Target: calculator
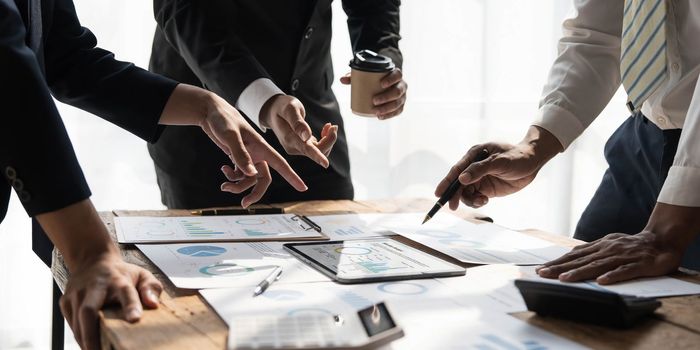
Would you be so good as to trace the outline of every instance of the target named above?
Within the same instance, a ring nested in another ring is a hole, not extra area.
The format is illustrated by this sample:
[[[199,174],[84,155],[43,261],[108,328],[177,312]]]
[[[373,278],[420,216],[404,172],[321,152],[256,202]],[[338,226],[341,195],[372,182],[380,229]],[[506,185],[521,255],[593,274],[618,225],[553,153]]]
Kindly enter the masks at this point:
[[[403,330],[394,321],[384,303],[378,303],[349,316],[333,315],[321,312],[303,313],[295,313],[284,315],[246,315],[233,317],[229,322],[228,350],[273,349],[277,350],[298,349],[373,349],[404,336]]]

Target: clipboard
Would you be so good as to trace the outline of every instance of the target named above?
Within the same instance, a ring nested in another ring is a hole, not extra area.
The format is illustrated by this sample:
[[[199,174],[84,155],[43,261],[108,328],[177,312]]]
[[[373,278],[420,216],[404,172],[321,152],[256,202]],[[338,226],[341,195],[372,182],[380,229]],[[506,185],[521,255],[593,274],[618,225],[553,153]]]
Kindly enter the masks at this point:
[[[116,216],[114,220],[117,239],[119,243],[157,244],[168,243],[229,242],[291,241],[321,241],[329,239],[322,231],[320,226],[304,215],[288,214],[269,214],[265,215],[198,216]]]

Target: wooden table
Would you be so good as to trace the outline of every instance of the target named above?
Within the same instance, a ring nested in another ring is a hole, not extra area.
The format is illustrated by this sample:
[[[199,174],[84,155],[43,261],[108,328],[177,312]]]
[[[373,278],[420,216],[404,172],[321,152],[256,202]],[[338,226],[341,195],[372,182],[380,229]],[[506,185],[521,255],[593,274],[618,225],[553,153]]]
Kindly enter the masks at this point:
[[[226,325],[195,291],[177,289],[168,280],[145,256],[132,245],[120,245],[125,260],[150,270],[164,284],[164,292],[161,296],[160,307],[155,310],[146,310],[141,321],[133,325],[122,320],[121,312],[116,309],[105,309],[101,316],[101,329],[102,345],[104,349],[224,349],[228,330]],[[700,348],[700,296],[663,298],[663,305],[658,312],[658,317],[649,320],[629,330],[617,330],[540,317],[529,312],[517,313],[513,316],[551,332],[593,348],[602,349],[681,349]],[[395,212],[426,212],[434,203],[430,200],[382,200],[378,201],[318,201],[273,205],[286,208],[288,212],[309,215],[348,213]],[[57,284],[63,289],[69,276],[59,252],[54,252],[52,272]],[[535,230],[526,230],[522,232],[565,246],[574,246],[577,242],[572,239]],[[189,211],[179,210],[164,211],[117,211],[119,216],[136,215],[173,216],[189,215]],[[103,219],[114,237],[113,213],[101,213]],[[477,214],[463,210],[457,213],[468,220],[476,220]],[[700,282],[700,276],[682,276],[682,278]]]

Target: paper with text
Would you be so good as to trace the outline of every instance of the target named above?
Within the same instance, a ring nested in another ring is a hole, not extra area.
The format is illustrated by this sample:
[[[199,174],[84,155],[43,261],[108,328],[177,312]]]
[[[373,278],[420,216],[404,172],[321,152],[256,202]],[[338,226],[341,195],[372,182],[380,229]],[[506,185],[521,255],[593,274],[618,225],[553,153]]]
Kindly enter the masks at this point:
[[[584,349],[580,345],[530,325],[504,313],[487,299],[481,298],[460,297],[458,292],[434,280],[416,280],[354,285],[339,285],[331,283],[315,283],[274,285],[259,297],[253,298],[246,289],[220,289],[204,290],[199,292],[224,320],[243,315],[330,315],[342,315],[354,313],[360,309],[382,301],[386,303],[394,319],[405,331],[405,337],[391,343],[391,349]]]
[[[559,257],[570,250],[546,241],[487,222],[476,224],[447,213],[441,213],[422,226],[424,213],[400,213],[398,214],[359,214],[337,215],[327,219],[330,224],[325,223],[322,216],[312,216],[313,221],[323,222],[324,233],[333,239],[352,239],[392,233],[402,235],[466,263],[481,264],[503,264],[534,265],[541,264]]]
[[[213,242],[236,241],[257,241],[310,240],[327,239],[323,235],[316,231],[305,222],[299,216],[291,214],[275,214],[271,215],[214,216],[151,217],[115,217],[115,227],[119,243],[155,243],[178,242]]]
[[[168,278],[177,288],[192,289],[237,287],[245,287],[251,294],[254,287],[270,274],[275,267],[279,266],[283,267],[283,272],[276,284],[329,281],[329,279],[284,251],[280,242],[252,242],[248,243],[216,243],[136,245]]]

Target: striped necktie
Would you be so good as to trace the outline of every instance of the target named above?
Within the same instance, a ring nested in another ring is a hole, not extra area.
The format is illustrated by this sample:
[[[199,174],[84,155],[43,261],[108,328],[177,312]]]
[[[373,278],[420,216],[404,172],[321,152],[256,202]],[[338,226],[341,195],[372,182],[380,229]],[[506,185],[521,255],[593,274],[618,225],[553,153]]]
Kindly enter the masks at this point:
[[[663,82],[667,72],[666,61],[666,37],[665,33],[666,11],[666,5],[665,0],[625,0],[624,9],[621,54],[621,67],[622,82],[628,95],[627,106],[633,113],[639,111],[643,103]]]

